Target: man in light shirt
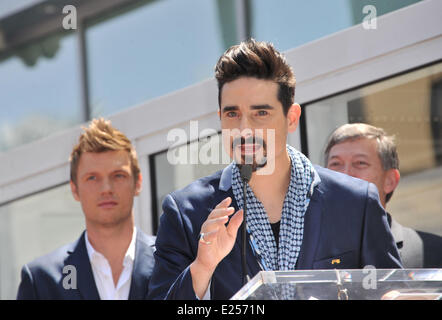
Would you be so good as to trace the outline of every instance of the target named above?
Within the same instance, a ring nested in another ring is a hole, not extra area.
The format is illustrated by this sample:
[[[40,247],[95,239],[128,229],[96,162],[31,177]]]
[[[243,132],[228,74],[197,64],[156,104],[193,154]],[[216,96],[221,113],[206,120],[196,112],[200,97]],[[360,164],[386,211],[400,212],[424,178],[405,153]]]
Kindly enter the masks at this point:
[[[80,202],[85,217],[86,229],[77,241],[62,247],[47,255],[36,259],[22,268],[22,279],[18,290],[17,299],[96,299],[111,300],[144,299],[147,295],[147,290],[154,263],[153,255],[154,237],[150,237],[134,227],[133,200],[140,193],[142,179],[135,150],[126,136],[111,126],[110,121],[99,119],[92,121],[89,127],[84,130],[71,154],[70,161],[70,185],[74,198]]]

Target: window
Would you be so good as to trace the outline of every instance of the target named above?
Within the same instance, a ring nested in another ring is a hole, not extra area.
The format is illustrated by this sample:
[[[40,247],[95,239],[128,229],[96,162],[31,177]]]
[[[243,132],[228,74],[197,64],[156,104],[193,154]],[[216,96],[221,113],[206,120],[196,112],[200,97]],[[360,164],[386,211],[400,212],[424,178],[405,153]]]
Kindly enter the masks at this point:
[[[293,48],[363,22],[364,18],[369,14],[363,12],[364,6],[369,5],[375,6],[378,17],[384,14],[404,7],[420,1],[418,0],[390,0],[386,1],[382,0],[313,0],[309,1],[299,0],[280,0],[276,1],[258,0],[250,1],[251,31],[251,36],[262,41],[269,41],[275,44],[276,48],[281,51]]]
[[[185,145],[173,148],[158,154],[151,157],[151,169],[153,173],[155,184],[152,189],[153,193],[153,211],[154,216],[152,220],[155,224],[153,227],[155,235],[156,233],[160,216],[162,212],[162,202],[169,193],[182,188],[199,178],[210,175],[225,168],[230,162],[230,158],[223,150],[221,134],[216,134]]]
[[[82,121],[81,93],[79,83],[79,75],[77,63],[77,42],[75,34],[60,34],[49,36],[37,42],[28,45],[0,59],[0,152],[5,151],[12,148],[49,135],[55,132],[71,126]]]
[[[168,0],[166,1],[142,1],[142,5],[135,10],[113,13],[112,18],[102,21],[91,21],[86,33],[90,86],[90,103],[93,117],[108,115],[151,99],[191,85],[206,79],[213,77],[215,63],[225,49],[221,20],[225,17],[218,11],[217,0]]]
[[[333,130],[345,123],[352,123],[363,122],[385,129],[389,135],[395,135],[397,144],[400,163],[401,180],[386,208],[398,222],[406,226],[425,231],[442,234],[442,204],[440,200],[442,196],[442,62],[433,65],[331,97],[305,106],[308,150],[309,158],[315,163],[324,165],[323,156],[326,140]]]
[[[0,263],[0,299],[15,299],[20,281],[20,272],[23,265],[35,259],[77,239],[85,228],[84,219],[80,204],[74,200],[70,190],[69,183],[34,195],[5,204],[0,207]]]

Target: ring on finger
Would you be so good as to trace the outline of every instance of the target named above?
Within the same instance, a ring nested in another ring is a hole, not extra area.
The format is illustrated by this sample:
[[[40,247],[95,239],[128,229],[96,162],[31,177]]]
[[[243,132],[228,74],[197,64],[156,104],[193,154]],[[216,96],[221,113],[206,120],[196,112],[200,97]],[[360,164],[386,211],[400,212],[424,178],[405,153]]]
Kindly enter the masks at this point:
[[[200,233],[200,237],[199,241],[207,245],[209,245],[213,242],[207,241],[204,239],[205,233]]]

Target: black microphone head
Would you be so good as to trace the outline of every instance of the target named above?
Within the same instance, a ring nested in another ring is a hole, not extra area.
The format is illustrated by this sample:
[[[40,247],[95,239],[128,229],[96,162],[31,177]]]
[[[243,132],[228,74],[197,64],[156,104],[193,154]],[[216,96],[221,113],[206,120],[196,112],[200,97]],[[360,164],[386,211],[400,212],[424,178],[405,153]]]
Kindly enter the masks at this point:
[[[241,179],[247,182],[249,182],[251,178],[252,172],[252,165],[250,164],[243,164],[245,165],[241,165],[240,171],[240,175]]]

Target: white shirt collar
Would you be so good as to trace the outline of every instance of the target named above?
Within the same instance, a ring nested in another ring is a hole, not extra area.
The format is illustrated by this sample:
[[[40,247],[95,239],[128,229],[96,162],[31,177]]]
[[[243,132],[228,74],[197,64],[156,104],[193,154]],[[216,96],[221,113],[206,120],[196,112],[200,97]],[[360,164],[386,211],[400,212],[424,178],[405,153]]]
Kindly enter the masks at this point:
[[[315,169],[316,168],[313,168],[314,176],[313,181],[310,187],[310,197],[314,196],[313,195],[314,189],[316,186],[320,184],[321,180],[319,175]]]

